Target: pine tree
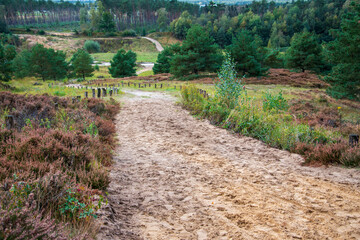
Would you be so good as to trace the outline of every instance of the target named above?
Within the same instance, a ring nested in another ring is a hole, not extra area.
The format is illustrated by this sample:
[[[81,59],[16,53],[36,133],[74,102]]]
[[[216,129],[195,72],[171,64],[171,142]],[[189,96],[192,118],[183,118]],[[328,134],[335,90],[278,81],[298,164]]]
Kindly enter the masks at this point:
[[[153,70],[154,74],[165,73],[169,73],[170,71],[170,62],[172,58],[174,55],[173,50],[170,48],[172,47],[167,47],[158,55],[156,63],[154,65]]]
[[[73,72],[78,77],[82,77],[85,82],[85,77],[90,77],[92,76],[95,69],[92,65],[93,63],[93,59],[89,53],[82,49],[79,49],[73,56],[71,60],[71,65]]]
[[[339,98],[348,98],[360,101],[360,3],[352,3],[348,13],[344,15],[341,24],[341,30],[335,31],[336,40],[330,43],[327,48],[327,56],[333,65],[335,64],[330,74],[324,79],[332,85],[327,91],[334,97]]]
[[[1,43],[0,46],[0,81],[7,81],[11,80],[14,71],[12,62],[16,55],[15,47],[10,45],[9,45],[4,48]]]
[[[40,44],[36,44],[31,50],[31,54],[28,65],[30,66],[32,74],[36,77],[39,77],[44,81],[49,78],[50,67],[50,63],[47,49],[42,45]]]
[[[292,69],[299,69],[303,72],[306,70],[310,70],[315,72],[319,72],[324,66],[324,62],[322,54],[322,49],[315,36],[307,31],[302,33],[298,33],[294,35],[291,44],[290,48],[287,50],[285,58],[286,66]]]
[[[102,15],[99,26],[100,30],[105,31],[103,32],[110,33],[115,32],[115,23],[113,19],[113,17],[110,12],[104,12]]]
[[[48,49],[49,68],[49,70],[48,75],[50,79],[55,80],[59,80],[64,79],[67,75],[69,66],[67,62],[66,61],[66,54],[62,51],[56,51],[53,49]]]
[[[27,58],[21,59],[28,62],[22,65],[22,66],[30,69],[29,74],[36,77],[40,77],[43,81],[50,79],[56,80],[65,78],[67,74],[68,69],[68,65],[66,61],[66,54],[61,51],[56,51],[53,49],[48,49],[40,44],[36,44],[31,50],[31,54]],[[27,72],[25,69],[23,72]]]
[[[208,33],[199,25],[196,25],[189,29],[186,39],[183,42],[182,46],[173,49],[174,53],[174,57],[172,59],[170,64],[171,66],[170,71],[174,76],[179,77],[186,75],[194,74],[198,74],[201,72],[214,72],[218,70],[221,65],[222,55],[218,46],[214,43],[214,39],[210,37]]]
[[[111,62],[111,66],[109,68],[109,72],[113,78],[119,78],[131,76],[136,76],[136,68],[135,70],[136,64],[136,53],[130,50],[127,53],[124,49],[120,49],[114,57]]]
[[[31,51],[27,50],[23,50],[21,53],[17,54],[14,60],[13,61],[14,76],[17,78],[22,78],[33,75],[32,74],[31,71],[31,66],[30,62],[31,56]]]
[[[261,65],[264,60],[264,56],[261,51],[259,41],[253,37],[248,31],[244,30],[239,32],[237,36],[233,38],[232,44],[227,48],[228,51],[234,59],[236,65],[236,69],[240,74],[248,76],[261,76],[267,73],[268,68]]]
[[[9,31],[7,24],[5,19],[6,13],[5,5],[0,5],[0,33],[8,33]]]

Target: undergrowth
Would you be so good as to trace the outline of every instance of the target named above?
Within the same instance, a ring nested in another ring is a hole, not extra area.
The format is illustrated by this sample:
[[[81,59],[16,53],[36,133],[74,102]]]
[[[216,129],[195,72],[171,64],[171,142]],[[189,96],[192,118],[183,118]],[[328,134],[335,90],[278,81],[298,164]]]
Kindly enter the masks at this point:
[[[306,163],[319,162],[326,165],[335,163],[342,164],[349,167],[360,167],[360,146],[350,147],[346,140],[339,132],[330,130],[319,126],[312,127],[308,124],[296,121],[295,117],[289,113],[289,106],[286,99],[283,97],[281,92],[277,94],[265,93],[262,97],[262,101],[256,101],[256,99],[248,96],[245,87],[242,86],[240,80],[236,78],[236,73],[231,62],[231,58],[228,54],[219,74],[220,81],[215,88],[215,95],[209,98],[205,98],[196,87],[191,85],[182,89],[181,93],[183,106],[192,112],[191,113],[210,120],[211,123],[234,131],[243,135],[256,138],[264,142],[273,147],[283,149],[303,155],[305,159]]]
[[[74,103],[68,98],[51,97],[47,95],[19,95],[3,92],[0,95],[0,216],[0,239],[26,239],[55,239],[83,238],[94,233],[94,219],[97,211],[106,200],[104,192],[109,183],[109,177],[106,168],[111,165],[112,150],[114,146],[114,137],[115,129],[113,120],[120,107],[113,101],[106,102],[96,99],[85,99]],[[9,130],[5,120],[8,115],[13,117],[15,125]]]

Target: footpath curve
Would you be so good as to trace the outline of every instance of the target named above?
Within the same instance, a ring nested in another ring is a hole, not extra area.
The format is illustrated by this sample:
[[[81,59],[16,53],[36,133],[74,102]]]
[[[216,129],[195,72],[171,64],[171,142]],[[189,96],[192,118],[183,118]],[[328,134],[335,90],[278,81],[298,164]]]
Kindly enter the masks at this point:
[[[148,40],[155,44],[157,51],[162,52],[164,49],[160,43],[156,40],[148,37],[141,37]]]

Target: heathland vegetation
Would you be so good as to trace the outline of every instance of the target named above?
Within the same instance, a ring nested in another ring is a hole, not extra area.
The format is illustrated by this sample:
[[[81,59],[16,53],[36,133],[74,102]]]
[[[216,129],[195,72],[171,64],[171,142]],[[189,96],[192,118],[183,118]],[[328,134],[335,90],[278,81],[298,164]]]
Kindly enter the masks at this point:
[[[182,105],[197,117],[208,119],[211,123],[238,133],[258,139],[271,146],[303,155],[306,164],[338,164],[348,167],[360,167],[360,148],[358,142],[360,131],[360,1],[342,0],[300,0],[282,4],[263,0],[244,5],[225,5],[212,2],[203,7],[174,0],[103,0],[88,4],[50,1],[0,0],[0,223],[0,239],[33,238],[41,239],[94,237],[96,233],[95,221],[96,213],[106,201],[106,189],[109,184],[109,169],[115,144],[114,118],[120,108],[113,96],[102,100],[91,98],[87,91],[96,87],[108,88],[112,84],[126,88],[134,86],[152,91],[165,91],[181,98]],[[165,48],[161,52],[144,36],[157,40]],[[81,100],[80,95],[90,97]]]

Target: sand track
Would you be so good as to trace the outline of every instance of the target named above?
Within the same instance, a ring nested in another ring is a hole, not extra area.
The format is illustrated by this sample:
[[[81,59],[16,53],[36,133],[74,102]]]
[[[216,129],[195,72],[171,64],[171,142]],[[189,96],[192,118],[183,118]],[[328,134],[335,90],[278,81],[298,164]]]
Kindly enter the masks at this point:
[[[271,148],[256,140],[246,137],[240,137],[211,125],[206,121],[195,119],[179,106],[174,105],[174,99],[160,93],[133,92],[131,97],[124,97],[121,112],[117,118],[117,127],[119,142],[111,175],[112,181],[108,191],[110,206],[101,215],[99,219],[102,225],[98,239],[299,239],[360,239],[360,170],[336,168],[313,168],[301,166],[302,159],[297,155]]]

